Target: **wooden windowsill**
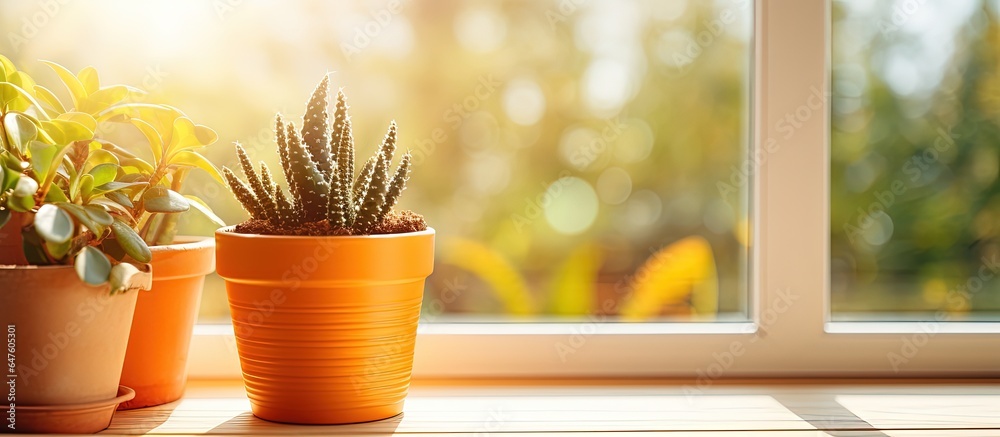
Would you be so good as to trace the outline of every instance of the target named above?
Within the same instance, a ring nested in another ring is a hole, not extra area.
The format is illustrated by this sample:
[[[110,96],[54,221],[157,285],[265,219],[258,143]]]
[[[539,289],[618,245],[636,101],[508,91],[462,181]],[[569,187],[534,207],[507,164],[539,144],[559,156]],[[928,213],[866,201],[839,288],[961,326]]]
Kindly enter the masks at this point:
[[[117,413],[107,434],[178,434],[270,434],[407,435],[514,433],[556,433],[560,435],[617,433],[638,434],[672,431],[671,435],[759,435],[774,435],[777,430],[784,437],[836,435],[913,436],[922,435],[1000,436],[1000,380],[789,380],[700,381],[644,380],[426,380],[413,383],[403,415],[372,423],[335,426],[299,426],[271,423],[252,416],[241,381],[191,381],[184,399],[162,406]]]

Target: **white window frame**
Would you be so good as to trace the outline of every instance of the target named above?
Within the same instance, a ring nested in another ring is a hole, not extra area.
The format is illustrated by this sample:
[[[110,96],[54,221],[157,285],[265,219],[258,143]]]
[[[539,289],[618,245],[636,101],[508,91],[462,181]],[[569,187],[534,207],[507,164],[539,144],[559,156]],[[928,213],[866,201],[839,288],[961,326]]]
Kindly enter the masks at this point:
[[[946,376],[991,377],[1000,375],[1000,322],[834,322],[830,321],[829,124],[830,19],[830,0],[757,0],[754,7],[754,62],[752,120],[753,156],[765,157],[756,168],[751,189],[753,237],[749,304],[750,322],[627,324],[591,320],[584,323],[438,323],[419,326],[414,371],[415,377],[683,377],[704,381],[732,377],[811,377],[850,376],[907,377]],[[238,378],[240,374],[231,326],[198,325],[191,350],[191,377]],[[791,136],[778,120],[797,111],[809,114]]]

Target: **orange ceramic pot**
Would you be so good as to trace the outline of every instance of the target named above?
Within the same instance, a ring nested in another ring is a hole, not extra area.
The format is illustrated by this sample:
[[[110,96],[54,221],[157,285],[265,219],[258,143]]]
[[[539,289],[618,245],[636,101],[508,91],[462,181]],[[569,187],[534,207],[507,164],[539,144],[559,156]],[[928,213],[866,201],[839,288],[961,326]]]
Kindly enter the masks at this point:
[[[139,294],[123,369],[121,384],[133,388],[136,392],[135,398],[122,404],[118,409],[131,409],[163,404],[177,400],[183,395],[187,374],[187,362],[192,332],[197,316],[206,275],[215,270],[214,240],[210,238],[179,237],[176,244],[151,247],[153,272],[152,289]]]
[[[5,394],[10,390],[14,395],[13,403],[24,408],[26,414],[18,417],[15,432],[43,429],[52,417],[28,413],[37,407],[64,407],[51,409],[80,413],[59,426],[59,433],[92,433],[107,427],[111,416],[103,413],[103,420],[93,421],[80,407],[108,404],[111,408],[120,401],[119,382],[138,292],[134,291],[111,295],[109,286],[91,286],[81,282],[72,266],[0,266],[0,324],[6,332],[7,350],[14,357],[16,378],[13,387],[4,386]]]
[[[434,229],[414,233],[366,236],[307,237],[237,234],[227,227],[216,232],[218,274],[225,279],[244,380],[254,415],[266,420],[302,424],[332,424],[362,422],[387,418],[401,413],[410,380],[415,339],[425,279],[433,270]]]

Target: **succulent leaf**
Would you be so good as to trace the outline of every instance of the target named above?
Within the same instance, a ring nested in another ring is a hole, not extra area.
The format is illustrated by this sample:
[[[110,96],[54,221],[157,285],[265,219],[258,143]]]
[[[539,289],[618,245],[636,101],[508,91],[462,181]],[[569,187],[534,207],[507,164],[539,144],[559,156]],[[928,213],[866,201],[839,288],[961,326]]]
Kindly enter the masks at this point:
[[[249,186],[254,194],[263,213],[269,219],[277,219],[276,210],[270,187],[270,183],[264,184],[256,172],[252,163],[249,158],[247,153],[240,143],[236,143],[236,149],[240,164]]]
[[[190,209],[190,204],[186,198],[180,194],[163,186],[154,186],[145,191],[142,198],[144,209],[149,212],[160,213],[170,213],[183,212]]]
[[[388,131],[381,145],[379,153],[379,160],[384,162],[384,172],[375,174],[381,174],[383,178],[388,179],[389,175],[389,172],[396,148],[397,132],[397,126],[395,121],[391,121]]]
[[[281,225],[288,227],[293,227],[300,224],[300,217],[279,186],[275,184],[274,189],[274,195],[281,220]]]
[[[270,194],[271,194],[273,198],[273,187],[275,183],[273,179],[273,176],[265,162],[261,161],[260,164],[260,169],[261,183],[270,190]]]
[[[112,266],[110,262],[100,250],[92,246],[87,246],[77,255],[74,263],[76,271],[80,279],[89,284],[94,285],[100,285],[108,281]]]
[[[385,196],[388,189],[388,181],[386,176],[389,162],[385,158],[381,150],[378,159],[373,171],[373,176],[367,189],[355,222],[352,228],[356,233],[367,234],[379,223],[379,215],[385,202]]]
[[[291,165],[288,155],[287,139],[286,134],[286,128],[284,122],[280,113],[277,113],[275,121],[275,134],[281,167],[287,183],[289,184],[289,191],[293,200],[298,198],[298,189],[294,182],[292,175],[293,171]]]
[[[344,227],[348,226],[347,219],[347,213],[346,209],[350,203],[348,199],[344,198],[340,180],[337,175],[341,172],[337,171],[331,179],[331,182],[328,199],[328,203],[326,207],[327,214],[327,218],[333,226]]]
[[[331,149],[336,151],[338,167],[337,177],[341,180],[341,185],[344,190],[343,196],[347,198],[348,202],[352,202],[351,195],[351,187],[354,177],[354,156],[355,152],[351,121],[348,112],[349,107],[346,101],[346,97],[341,89],[338,94],[331,140]]]
[[[112,294],[121,293],[135,289],[149,289],[152,285],[152,276],[150,271],[143,271],[131,264],[127,263],[119,263],[112,267],[110,271],[108,280],[110,283]]]
[[[378,160],[378,156],[376,155],[369,158],[353,185],[353,197],[355,200],[354,210],[357,211],[366,194],[368,186],[370,185],[372,177],[374,173],[375,166]]]
[[[123,222],[115,219],[111,224],[110,227],[118,243],[125,252],[134,259],[143,263],[149,263],[152,259],[151,251],[136,231]]]
[[[299,189],[297,203],[304,214],[307,221],[317,221],[327,218],[326,209],[328,201],[329,187],[323,175],[312,160],[293,123],[289,123],[286,130],[288,153],[288,157],[291,167],[297,171],[292,171],[292,177]]]
[[[331,149],[331,133],[329,108],[329,76],[325,75],[321,82],[316,88],[307,104],[306,112],[303,117],[303,123],[301,133],[302,140],[309,152],[310,157],[322,174],[326,177],[332,177],[334,165]]]
[[[395,173],[388,190],[385,201],[379,214],[376,221],[381,222],[388,214],[396,204],[400,195],[405,188],[405,184],[409,177],[411,159],[411,155],[408,151],[403,157]]]
[[[349,108],[346,101],[346,97],[341,89],[338,93],[337,105],[335,115],[332,140],[336,142],[336,147],[332,147],[337,152],[337,172],[335,176],[339,181],[339,196],[344,204],[341,208],[345,216],[344,221],[345,226],[351,226],[356,218],[356,204],[361,201],[353,193],[355,149],[351,121],[347,112]]]
[[[232,192],[240,203],[253,219],[264,219],[265,217],[257,200],[251,189],[242,181],[228,168],[224,166],[223,172]]]
[[[39,235],[47,242],[56,243],[64,243],[70,240],[73,235],[74,229],[74,224],[69,214],[52,204],[43,204],[34,217],[34,226]]]

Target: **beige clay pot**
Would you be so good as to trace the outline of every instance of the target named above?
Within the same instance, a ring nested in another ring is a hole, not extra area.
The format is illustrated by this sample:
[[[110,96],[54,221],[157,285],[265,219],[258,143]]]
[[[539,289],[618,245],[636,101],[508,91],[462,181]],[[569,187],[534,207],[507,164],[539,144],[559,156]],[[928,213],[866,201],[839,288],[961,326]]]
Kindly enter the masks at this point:
[[[13,345],[15,362],[15,405],[25,407],[90,405],[119,398],[119,384],[132,320],[139,291],[130,291],[122,294],[110,295],[108,286],[90,286],[81,281],[71,266],[11,266],[0,266],[0,324],[6,333],[7,349]],[[19,420],[18,430],[30,430],[34,424],[24,422],[30,420],[41,420],[46,416],[26,415]],[[95,432],[101,430],[70,427],[58,432]]]

